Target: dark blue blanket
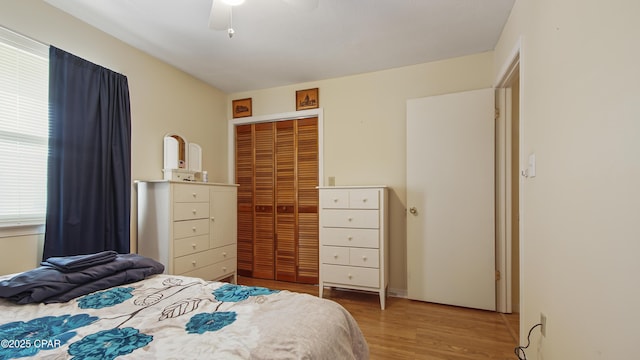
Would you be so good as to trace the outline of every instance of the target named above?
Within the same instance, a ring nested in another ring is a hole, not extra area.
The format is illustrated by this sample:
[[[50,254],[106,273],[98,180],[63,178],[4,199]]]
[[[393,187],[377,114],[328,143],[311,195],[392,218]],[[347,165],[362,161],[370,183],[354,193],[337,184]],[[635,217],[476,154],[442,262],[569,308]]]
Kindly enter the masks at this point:
[[[93,254],[59,257],[49,257],[39,265],[53,267],[58,270],[66,273],[80,271],[90,267],[110,262],[116,259],[118,253],[115,251],[105,251]]]
[[[50,303],[65,302],[77,297],[96,291],[120,285],[139,281],[151,275],[164,272],[164,266],[156,261],[136,254],[118,254],[113,261],[98,265],[85,268],[75,272],[64,273],[51,266],[43,266],[20,274],[8,280],[0,281],[0,297],[9,299],[19,304],[24,304],[38,302]]]

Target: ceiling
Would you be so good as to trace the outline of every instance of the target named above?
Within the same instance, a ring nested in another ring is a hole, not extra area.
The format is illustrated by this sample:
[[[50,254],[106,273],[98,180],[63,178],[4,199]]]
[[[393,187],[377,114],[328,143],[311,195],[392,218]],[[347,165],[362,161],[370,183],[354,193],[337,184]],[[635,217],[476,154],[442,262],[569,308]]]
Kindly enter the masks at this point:
[[[411,65],[493,50],[515,0],[320,0],[317,9],[307,10],[289,4],[282,0],[248,0],[242,5],[233,8],[233,26],[236,34],[230,39],[225,31],[209,29],[208,24],[212,0],[45,0],[46,2],[127,43],[186,72],[227,93],[247,91],[351,75]]]

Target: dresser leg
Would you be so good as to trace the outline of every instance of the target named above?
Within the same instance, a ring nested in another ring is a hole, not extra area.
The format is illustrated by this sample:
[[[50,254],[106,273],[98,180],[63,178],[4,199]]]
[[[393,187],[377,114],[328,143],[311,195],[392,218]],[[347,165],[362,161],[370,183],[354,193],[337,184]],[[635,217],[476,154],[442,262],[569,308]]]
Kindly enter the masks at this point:
[[[323,291],[324,287],[322,282],[320,282],[319,285],[319,297],[322,298],[323,296]]]
[[[386,301],[386,288],[382,288],[379,293],[381,309],[383,310],[385,309]]]

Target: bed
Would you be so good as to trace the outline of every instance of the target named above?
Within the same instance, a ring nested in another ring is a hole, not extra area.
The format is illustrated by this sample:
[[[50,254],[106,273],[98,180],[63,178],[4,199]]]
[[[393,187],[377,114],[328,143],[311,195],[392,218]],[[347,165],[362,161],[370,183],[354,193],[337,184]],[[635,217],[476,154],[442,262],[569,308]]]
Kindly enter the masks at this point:
[[[0,299],[0,359],[20,358],[57,359],[336,359],[368,359],[368,346],[355,320],[342,306],[332,301],[305,294],[217,282],[211,282],[196,278],[161,274],[154,274],[140,281],[114,286],[86,294],[64,302],[37,302],[21,305],[4,298]]]

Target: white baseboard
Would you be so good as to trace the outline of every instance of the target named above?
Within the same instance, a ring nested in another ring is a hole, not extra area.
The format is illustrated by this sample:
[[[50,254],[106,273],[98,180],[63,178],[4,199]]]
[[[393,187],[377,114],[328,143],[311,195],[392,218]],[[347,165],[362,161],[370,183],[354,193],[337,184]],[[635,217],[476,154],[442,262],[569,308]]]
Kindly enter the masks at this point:
[[[387,296],[402,298],[407,298],[407,291],[406,289],[388,288],[387,294],[389,295]]]

